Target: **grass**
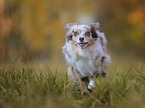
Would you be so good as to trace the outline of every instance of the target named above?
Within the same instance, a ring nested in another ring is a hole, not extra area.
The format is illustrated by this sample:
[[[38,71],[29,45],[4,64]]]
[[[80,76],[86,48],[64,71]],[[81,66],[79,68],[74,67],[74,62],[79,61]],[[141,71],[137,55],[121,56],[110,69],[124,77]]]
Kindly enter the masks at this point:
[[[40,67],[31,66],[31,64],[23,64],[20,62],[13,64],[1,65],[0,68],[0,108],[145,108],[145,73],[142,65],[140,66],[130,66],[126,69],[121,68],[117,66],[111,65],[106,79],[99,77],[96,81],[96,87],[92,91],[92,92],[82,96],[80,94],[80,90],[78,84],[68,80],[68,77],[65,71],[60,72],[58,67],[54,72],[50,69],[49,65],[43,64],[46,69],[40,69]]]

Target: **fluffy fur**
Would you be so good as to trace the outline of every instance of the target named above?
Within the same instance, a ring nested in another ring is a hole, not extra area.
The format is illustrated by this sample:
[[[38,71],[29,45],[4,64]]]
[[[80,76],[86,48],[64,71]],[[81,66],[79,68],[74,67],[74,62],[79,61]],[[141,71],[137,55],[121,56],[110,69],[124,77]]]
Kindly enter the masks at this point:
[[[104,33],[101,33],[99,30],[101,26],[98,22],[96,23],[92,23],[89,25],[77,25],[76,23],[72,23],[68,24],[64,27],[67,31],[66,32],[66,42],[63,48],[63,52],[65,56],[65,58],[69,67],[68,66],[68,71],[69,75],[71,75],[74,80],[79,80],[79,82],[85,79],[86,81],[86,78],[88,83],[89,81],[88,88],[89,89],[90,89],[95,86],[95,80],[98,75],[98,73],[101,73],[105,78],[108,67],[108,66],[110,62],[110,57],[106,52],[106,44],[107,42]],[[84,90],[85,89],[81,88],[82,85],[79,87]]]

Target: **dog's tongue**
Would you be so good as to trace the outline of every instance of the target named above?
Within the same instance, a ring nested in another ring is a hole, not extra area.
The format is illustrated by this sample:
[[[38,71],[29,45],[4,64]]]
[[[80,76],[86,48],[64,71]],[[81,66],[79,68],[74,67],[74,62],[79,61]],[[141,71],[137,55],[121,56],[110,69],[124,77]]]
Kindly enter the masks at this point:
[[[78,45],[80,46],[81,47],[82,47],[86,44],[82,43]]]

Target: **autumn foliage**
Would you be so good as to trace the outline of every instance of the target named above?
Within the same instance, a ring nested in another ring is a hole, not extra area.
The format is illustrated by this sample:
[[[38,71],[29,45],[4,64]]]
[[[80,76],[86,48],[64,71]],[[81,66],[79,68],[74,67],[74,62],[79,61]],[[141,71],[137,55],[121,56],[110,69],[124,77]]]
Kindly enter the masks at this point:
[[[5,60],[10,60],[14,58],[20,58],[18,57],[27,58],[32,57],[37,58],[41,56],[45,58],[46,57],[48,58],[61,53],[61,48],[64,44],[65,40],[64,34],[65,35],[64,25],[71,22],[77,22],[83,24],[88,24],[94,21],[98,21],[103,24],[102,31],[105,32],[108,41],[109,41],[108,45],[110,49],[114,51],[119,52],[126,54],[131,54],[139,56],[143,56],[145,52],[145,9],[145,1],[143,0],[137,1],[139,0],[111,0],[107,1],[103,0],[97,1],[99,0],[81,0],[77,1],[77,0],[72,1],[64,0],[1,0],[0,3],[0,59]]]

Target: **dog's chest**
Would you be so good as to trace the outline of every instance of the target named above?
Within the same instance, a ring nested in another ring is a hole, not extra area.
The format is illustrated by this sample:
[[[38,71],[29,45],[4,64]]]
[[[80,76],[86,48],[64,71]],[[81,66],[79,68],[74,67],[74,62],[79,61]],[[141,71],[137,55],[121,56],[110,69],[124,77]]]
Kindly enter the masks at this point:
[[[85,59],[87,58],[83,59],[76,60],[76,62],[74,62],[74,66],[77,71],[83,76],[91,76],[96,70],[96,68],[94,64],[95,62],[93,60],[89,59]]]
[[[100,52],[96,50],[92,49],[82,49],[84,50],[80,49],[76,49],[78,50],[74,50],[72,54],[72,59],[73,57],[72,62],[72,64],[77,71],[83,76],[91,76],[94,72],[99,71],[99,64],[100,60],[98,59],[100,59],[102,54],[100,54]]]

